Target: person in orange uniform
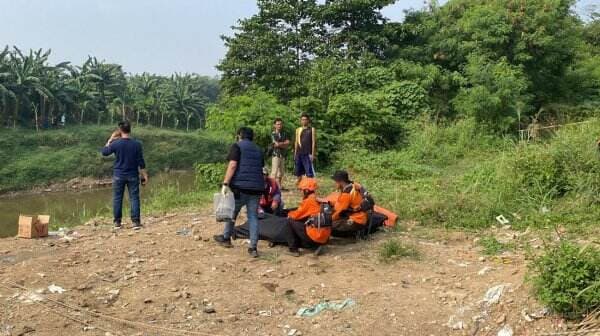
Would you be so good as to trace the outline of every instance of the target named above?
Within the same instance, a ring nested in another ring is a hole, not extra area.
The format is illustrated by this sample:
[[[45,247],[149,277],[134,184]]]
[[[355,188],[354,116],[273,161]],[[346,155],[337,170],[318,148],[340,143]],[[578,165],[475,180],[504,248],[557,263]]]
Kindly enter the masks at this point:
[[[363,198],[361,191],[362,187],[359,184],[351,181],[347,172],[342,170],[336,172],[332,177],[336,185],[339,192],[339,196],[333,205],[333,230],[343,232],[352,232],[359,231],[365,228],[368,220],[368,216],[366,212],[361,210],[361,205]]]
[[[315,255],[319,255],[323,252],[323,247],[328,241],[331,234],[331,227],[318,227],[312,224],[307,224],[307,221],[314,216],[319,215],[321,206],[318,201],[315,193],[318,187],[316,180],[313,178],[304,177],[297,186],[302,193],[303,199],[298,208],[288,213],[288,228],[289,226],[288,241],[289,251],[291,255],[300,257],[299,248],[315,248]]]

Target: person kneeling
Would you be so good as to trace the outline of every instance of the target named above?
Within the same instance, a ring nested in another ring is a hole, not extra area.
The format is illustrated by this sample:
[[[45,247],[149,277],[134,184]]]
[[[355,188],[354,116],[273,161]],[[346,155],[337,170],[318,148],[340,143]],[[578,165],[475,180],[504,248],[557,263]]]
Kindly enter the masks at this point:
[[[331,234],[331,227],[320,225],[319,221],[314,219],[321,215],[321,206],[318,201],[315,193],[318,187],[316,179],[304,177],[300,182],[298,186],[303,195],[303,199],[298,208],[288,213],[288,225],[289,229],[288,236],[288,244],[290,253],[294,256],[300,256],[299,248],[308,248],[315,249],[315,255],[319,255],[322,251],[322,246],[327,243]]]
[[[263,168],[263,173],[265,188],[264,186],[264,191],[259,202],[259,206],[258,210],[259,218],[264,218],[266,213],[272,214],[278,216],[280,215],[283,208],[283,204],[281,191],[278,182],[273,178],[269,177],[267,168]]]
[[[365,229],[368,219],[368,213],[362,209],[363,197],[362,192],[362,186],[350,180],[347,171],[337,171],[332,177],[340,193],[339,196],[333,205],[334,210],[332,218],[333,220],[333,230],[342,233],[358,232]]]

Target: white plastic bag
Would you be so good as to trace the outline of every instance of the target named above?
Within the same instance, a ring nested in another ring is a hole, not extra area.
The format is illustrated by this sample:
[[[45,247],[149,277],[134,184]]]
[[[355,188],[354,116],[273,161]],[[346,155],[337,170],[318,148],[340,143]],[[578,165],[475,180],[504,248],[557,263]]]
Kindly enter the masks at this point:
[[[235,201],[234,196],[232,192],[227,192],[226,194],[220,193],[214,193],[214,209],[217,222],[221,222],[228,221],[233,219],[235,205]]]

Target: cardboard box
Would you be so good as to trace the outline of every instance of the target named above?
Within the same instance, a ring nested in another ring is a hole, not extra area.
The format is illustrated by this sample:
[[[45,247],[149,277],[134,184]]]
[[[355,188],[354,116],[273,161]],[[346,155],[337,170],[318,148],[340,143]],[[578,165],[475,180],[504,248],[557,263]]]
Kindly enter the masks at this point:
[[[48,229],[50,218],[50,216],[46,215],[33,216],[23,215],[19,215],[18,237],[27,239],[44,237],[48,236]]]

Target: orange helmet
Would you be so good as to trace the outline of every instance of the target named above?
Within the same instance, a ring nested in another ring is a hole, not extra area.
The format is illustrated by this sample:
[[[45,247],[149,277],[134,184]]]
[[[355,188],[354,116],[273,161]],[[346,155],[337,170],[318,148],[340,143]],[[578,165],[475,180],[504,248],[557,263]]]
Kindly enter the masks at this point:
[[[303,190],[315,191],[318,189],[318,185],[316,179],[312,178],[304,177],[300,182],[298,185],[298,189]]]

